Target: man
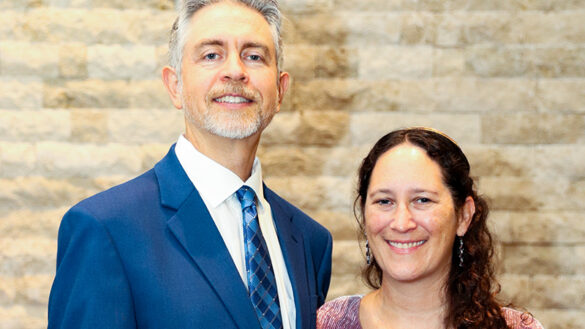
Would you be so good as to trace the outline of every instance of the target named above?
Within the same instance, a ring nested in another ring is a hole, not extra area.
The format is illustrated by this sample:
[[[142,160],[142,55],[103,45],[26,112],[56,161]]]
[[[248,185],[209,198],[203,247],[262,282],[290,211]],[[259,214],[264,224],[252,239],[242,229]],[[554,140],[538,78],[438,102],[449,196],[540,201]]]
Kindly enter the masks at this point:
[[[204,1],[187,1],[173,27],[170,45],[171,66],[163,69],[162,77],[174,106],[184,111],[186,126],[185,132],[167,154],[153,169],[130,181],[81,202],[66,213],[60,226],[56,275],[49,301],[49,328],[314,328],[316,308],[324,302],[329,284],[331,260],[331,236],[325,229],[263,185],[260,162],[255,156],[261,134],[279,108],[289,83],[289,75],[281,69],[280,13],[274,1],[235,0]]]

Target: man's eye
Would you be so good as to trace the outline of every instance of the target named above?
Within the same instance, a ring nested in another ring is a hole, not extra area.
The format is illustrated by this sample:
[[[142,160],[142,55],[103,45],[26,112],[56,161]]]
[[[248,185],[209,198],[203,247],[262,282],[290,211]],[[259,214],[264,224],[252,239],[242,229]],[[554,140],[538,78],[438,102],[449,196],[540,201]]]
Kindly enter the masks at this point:
[[[263,58],[259,55],[249,55],[248,58],[253,61],[261,61],[262,59]]]
[[[214,60],[218,58],[219,56],[218,54],[214,53],[208,53],[210,54],[206,54],[204,57],[205,60]]]

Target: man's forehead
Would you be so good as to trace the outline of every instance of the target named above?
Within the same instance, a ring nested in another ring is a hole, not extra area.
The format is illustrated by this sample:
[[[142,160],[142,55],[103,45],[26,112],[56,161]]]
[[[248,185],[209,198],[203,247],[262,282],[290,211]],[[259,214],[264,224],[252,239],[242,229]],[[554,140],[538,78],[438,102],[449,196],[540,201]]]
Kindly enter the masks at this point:
[[[194,14],[191,20],[187,38],[187,42],[194,46],[200,45],[204,43],[208,44],[213,43],[225,45],[234,42],[238,43],[238,47],[254,45],[255,44],[267,48],[270,52],[274,52],[275,46],[271,28],[267,21],[259,12],[244,5],[235,3],[230,1],[224,1],[219,3],[206,6]]]

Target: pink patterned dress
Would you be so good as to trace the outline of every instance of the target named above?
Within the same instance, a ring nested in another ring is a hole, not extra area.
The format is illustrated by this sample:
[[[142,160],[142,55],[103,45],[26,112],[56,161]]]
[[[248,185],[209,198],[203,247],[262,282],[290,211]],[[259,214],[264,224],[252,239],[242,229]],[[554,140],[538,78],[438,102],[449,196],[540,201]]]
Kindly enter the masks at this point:
[[[362,296],[344,296],[328,302],[323,305],[318,311],[317,316],[317,329],[362,329],[359,318],[359,307]],[[534,318],[529,314],[525,313],[509,308],[503,308],[504,316],[509,327],[513,329],[544,329],[538,320]]]

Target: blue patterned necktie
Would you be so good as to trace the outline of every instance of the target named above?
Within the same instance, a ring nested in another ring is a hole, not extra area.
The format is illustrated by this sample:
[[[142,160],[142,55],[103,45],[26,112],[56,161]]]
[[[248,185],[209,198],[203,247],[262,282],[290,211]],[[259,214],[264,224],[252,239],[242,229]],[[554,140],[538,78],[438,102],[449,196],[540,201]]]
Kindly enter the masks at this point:
[[[255,193],[250,187],[242,186],[236,193],[242,207],[243,215],[244,243],[249,295],[263,329],[278,329],[282,328],[282,323],[276,284],[270,258],[266,244],[259,226],[256,206],[254,201],[255,197]]]

